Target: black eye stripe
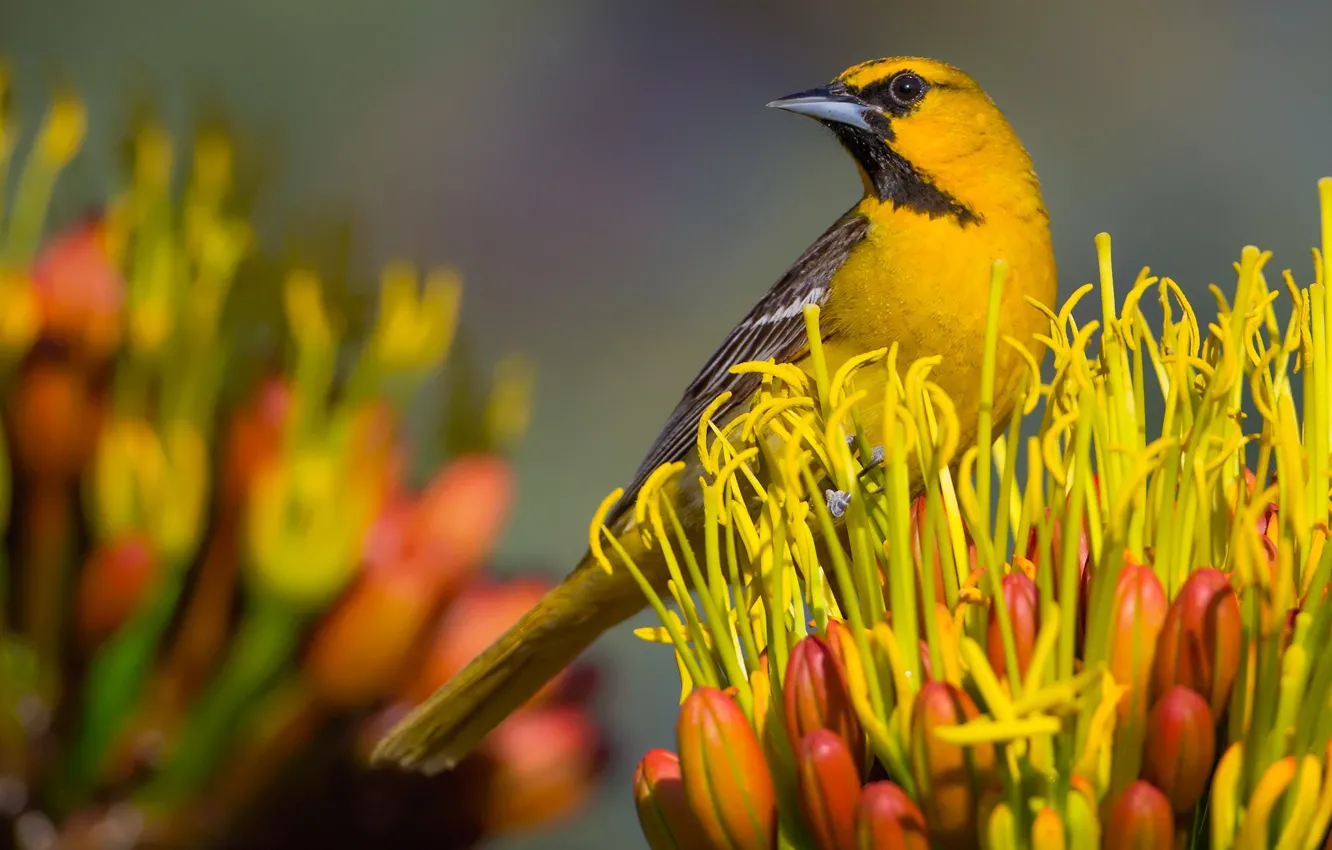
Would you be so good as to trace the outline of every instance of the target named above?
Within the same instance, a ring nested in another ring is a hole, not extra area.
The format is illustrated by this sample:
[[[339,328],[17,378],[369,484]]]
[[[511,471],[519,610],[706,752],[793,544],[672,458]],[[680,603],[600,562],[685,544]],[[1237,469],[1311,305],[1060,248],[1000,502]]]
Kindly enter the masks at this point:
[[[888,78],[877,81],[860,89],[857,93],[860,98],[880,108],[887,114],[900,117],[909,113],[931,88],[931,84],[915,72],[908,70],[902,70]]]

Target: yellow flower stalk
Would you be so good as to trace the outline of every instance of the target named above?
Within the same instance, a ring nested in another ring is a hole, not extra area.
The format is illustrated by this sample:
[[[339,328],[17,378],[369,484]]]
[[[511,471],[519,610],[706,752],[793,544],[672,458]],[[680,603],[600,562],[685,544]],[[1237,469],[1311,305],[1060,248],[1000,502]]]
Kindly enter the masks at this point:
[[[639,579],[665,626],[640,636],[673,643],[685,676],[684,697],[700,684],[731,689],[758,729],[778,723],[791,650],[808,637],[844,629],[858,659],[847,684],[871,758],[927,812],[936,811],[922,754],[945,745],[996,754],[994,798],[964,797],[974,811],[947,811],[947,833],[1016,848],[1069,846],[1163,828],[1160,791],[1143,782],[1140,752],[1150,709],[1173,687],[1195,688],[1152,716],[1151,736],[1163,752],[1211,753],[1209,731],[1181,739],[1177,718],[1211,714],[1220,736],[1213,762],[1175,767],[1154,762],[1159,777],[1212,775],[1209,799],[1182,785],[1174,797],[1187,846],[1257,847],[1274,835],[1282,847],[1318,847],[1328,829],[1332,680],[1332,549],[1328,548],[1332,354],[1326,288],[1332,251],[1332,178],[1319,182],[1323,245],[1314,251],[1314,281],[1301,287],[1290,272],[1270,278],[1270,254],[1245,247],[1229,292],[1212,286],[1213,312],[1189,302],[1176,282],[1141,271],[1127,287],[1117,283],[1108,235],[1097,236],[1098,282],[1080,288],[1062,305],[1031,304],[1049,319],[1047,372],[1029,355],[1019,414],[1001,431],[982,401],[977,443],[959,447],[957,413],[929,373],[935,361],[898,363],[896,350],[869,352],[829,375],[820,351],[817,308],[806,307],[813,379],[781,365],[745,364],[765,377],[748,415],[721,429],[705,415],[697,432],[704,477],[691,483],[664,466],[639,495],[636,511],[648,545],[661,548],[679,588],[691,579],[698,595],[660,599]],[[929,682],[945,683],[976,704],[978,716],[919,735],[915,698]],[[1039,630],[1023,621],[1025,671],[1019,669],[1015,628],[1000,588],[1015,570],[1037,584]],[[696,485],[707,508],[701,559],[671,515],[668,496]],[[1017,341],[999,338],[994,320],[1008,270],[995,262],[982,373],[982,400],[993,397],[995,351]],[[780,759],[774,760],[784,845],[801,847],[800,806]],[[602,511],[590,528],[593,547],[606,569],[640,571],[601,524]],[[886,445],[868,446],[857,423],[862,406],[882,403]],[[766,717],[755,717],[750,681],[757,653],[766,653]],[[1115,805],[1143,814],[1107,833],[1097,818]],[[875,360],[889,365],[887,385],[869,386],[860,377]],[[1084,299],[1098,304],[1098,317],[1079,325],[1072,311]],[[924,470],[925,490],[912,501],[906,486],[911,469]],[[1148,604],[1155,627],[1137,628]],[[811,528],[830,542],[814,547]]]

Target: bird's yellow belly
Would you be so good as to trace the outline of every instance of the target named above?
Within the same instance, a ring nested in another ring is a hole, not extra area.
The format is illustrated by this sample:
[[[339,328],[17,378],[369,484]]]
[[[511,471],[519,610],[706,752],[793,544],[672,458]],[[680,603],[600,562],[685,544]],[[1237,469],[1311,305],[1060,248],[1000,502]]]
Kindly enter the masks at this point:
[[[833,292],[823,316],[830,372],[847,359],[873,349],[898,344],[897,369],[903,376],[913,360],[938,355],[943,360],[929,373],[956,404],[964,445],[975,436],[992,261],[1002,257],[1010,266],[1001,304],[995,392],[997,424],[1006,420],[1027,367],[1020,355],[1002,339],[1006,335],[1021,341],[1039,361],[1044,347],[1033,336],[1047,330],[1044,316],[1024,301],[1027,295],[1052,307],[1056,297],[1055,268],[1044,220],[1006,226],[990,221],[961,230],[954,222],[915,215],[899,220],[895,216],[873,226],[865,243],[856,250],[832,280]],[[861,371],[855,386],[870,393],[859,414],[871,440],[878,441],[887,362]]]

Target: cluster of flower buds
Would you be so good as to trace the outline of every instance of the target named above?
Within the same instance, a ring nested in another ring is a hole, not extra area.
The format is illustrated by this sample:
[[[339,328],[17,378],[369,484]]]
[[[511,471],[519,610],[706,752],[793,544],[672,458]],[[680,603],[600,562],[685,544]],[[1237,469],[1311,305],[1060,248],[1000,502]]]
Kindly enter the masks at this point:
[[[1332,279],[1332,178],[1319,184],[1325,235],[1316,284],[1301,290],[1285,275],[1295,308],[1283,328],[1262,269],[1267,256],[1247,247],[1237,265],[1238,288],[1211,323],[1200,320],[1175,283],[1141,273],[1121,305],[1116,302],[1108,237],[1099,237],[1102,320],[1079,327],[1070,317],[1087,286],[1048,319],[1056,376],[1045,384],[1033,356],[1002,435],[984,396],[974,446],[942,388],[929,382],[930,360],[889,371],[887,389],[869,391],[886,446],[870,446],[855,404],[866,395],[856,371],[896,353],[872,351],[834,369],[822,359],[817,307],[806,308],[812,370],[752,363],[764,379],[750,412],[732,424],[703,421],[699,431],[706,564],[697,569],[699,607],[672,582],[678,618],[656,599],[686,678],[678,729],[678,754],[653,750],[640,764],[634,788],[642,827],[652,848],[1034,848],[1313,848],[1332,845],[1332,575],[1332,430],[1330,323],[1323,283]],[[666,467],[645,486],[638,509],[649,517],[683,486]],[[646,543],[696,559],[690,538],[659,529]],[[1138,306],[1153,287],[1165,308],[1156,335]],[[1160,423],[1150,421],[1144,393],[1157,384],[1166,408]],[[992,335],[982,389],[990,393],[998,340]],[[1023,420],[1044,403],[1037,435],[1023,439]],[[1006,269],[995,263],[991,305],[999,304]],[[1240,410],[1250,405],[1259,412],[1255,428]],[[592,539],[611,534],[597,518]],[[621,551],[622,568],[642,571]]]
[[[454,337],[461,285],[447,270],[419,276],[405,264],[386,269],[368,339],[348,358],[338,306],[313,272],[298,270],[278,279],[253,258],[252,237],[232,198],[234,146],[220,132],[199,133],[181,193],[173,192],[176,150],[162,126],[148,121],[132,136],[129,190],[95,215],[46,238],[45,213],[58,172],[78,151],[84,131],[83,104],[65,94],[53,103],[0,218],[0,810],[1,845],[82,847],[276,846],[282,834],[327,835],[322,846],[470,846],[487,835],[544,824],[574,809],[592,789],[605,761],[601,733],[587,709],[592,671],[571,671],[500,728],[450,779],[431,779],[366,769],[367,745],[385,726],[439,686],[508,626],[546,589],[540,580],[490,580],[483,573],[509,512],[515,483],[504,449],[524,426],[529,376],[518,360],[505,361],[488,399],[468,399],[449,415],[477,422],[467,446],[444,446],[428,484],[416,487],[401,424],[414,391],[445,359]],[[237,351],[230,329],[233,289],[281,291],[286,316],[245,315],[244,326],[280,325],[288,366],[262,371],[278,351]],[[9,115],[0,113],[0,169],[14,129]],[[386,792],[417,802],[414,810],[382,811]],[[8,81],[0,70],[0,106]]]
[[[781,695],[756,699],[751,719],[732,694],[711,688],[693,689],[682,705],[677,731],[680,755],[663,750],[651,750],[640,762],[635,778],[635,797],[642,827],[652,850],[671,848],[773,848],[778,831],[779,799],[794,801],[800,821],[788,825],[814,847],[836,850],[862,848],[925,848],[928,833],[924,814],[898,784],[882,779],[869,781],[866,741],[852,703],[847,675],[836,650],[818,636],[808,636],[793,647]],[[948,771],[946,747],[937,747],[926,755],[927,771]],[[777,764],[791,771],[795,781],[772,769]]]

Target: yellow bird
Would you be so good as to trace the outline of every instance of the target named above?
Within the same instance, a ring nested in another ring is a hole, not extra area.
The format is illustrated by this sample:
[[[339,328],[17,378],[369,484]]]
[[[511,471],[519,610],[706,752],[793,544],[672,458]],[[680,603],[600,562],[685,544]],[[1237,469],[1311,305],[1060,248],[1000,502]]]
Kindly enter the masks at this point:
[[[1043,349],[1032,336],[1046,328],[1043,316],[1023,301],[1026,295],[1053,306],[1058,291],[1047,213],[1030,158],[1007,120],[983,90],[959,69],[930,59],[895,57],[855,65],[827,85],[776,100],[768,105],[813,118],[829,129],[854,160],[864,181],[864,197],[815,241],[726,338],[686,390],[606,524],[645,572],[663,587],[668,574],[658,550],[644,550],[630,509],[643,482],[659,465],[680,460],[690,464],[677,480],[697,481],[696,428],[703,410],[725,391],[732,397],[715,418],[720,423],[742,412],[758,386],[759,376],[731,374],[733,364],[769,359],[804,366],[807,358],[803,306],[820,304],[822,340],[831,371],[850,357],[897,342],[900,364],[935,354],[944,358],[931,375],[955,400],[964,443],[974,440],[980,392],[980,374],[991,264],[1003,258],[1011,269],[1002,304],[1000,332],[1018,338],[1040,357]],[[576,569],[508,632],[391,731],[378,746],[373,760],[431,772],[452,766],[604,632],[639,611],[647,602],[627,570],[607,573],[588,555]],[[1009,416],[1024,367],[1010,347],[999,347],[995,417],[1000,426]],[[696,494],[676,504],[684,524],[701,524],[702,510]],[[872,412],[862,422],[873,443],[878,424]]]

